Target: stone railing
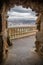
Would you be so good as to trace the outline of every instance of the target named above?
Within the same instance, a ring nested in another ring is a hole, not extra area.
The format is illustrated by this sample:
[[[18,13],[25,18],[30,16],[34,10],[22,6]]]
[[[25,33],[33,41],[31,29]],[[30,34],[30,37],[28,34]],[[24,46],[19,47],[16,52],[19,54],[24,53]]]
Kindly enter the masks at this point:
[[[10,38],[10,39],[14,39],[23,37],[35,34],[36,30],[36,27],[34,26],[30,26],[26,27],[18,27],[8,28],[8,34]]]

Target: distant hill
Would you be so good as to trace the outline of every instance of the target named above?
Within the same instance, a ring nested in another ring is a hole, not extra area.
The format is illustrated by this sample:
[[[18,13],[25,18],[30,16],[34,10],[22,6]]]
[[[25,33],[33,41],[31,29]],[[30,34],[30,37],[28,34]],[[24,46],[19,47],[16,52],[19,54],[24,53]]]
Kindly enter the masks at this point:
[[[35,24],[35,20],[10,20],[7,22],[14,24],[33,24],[34,25]]]

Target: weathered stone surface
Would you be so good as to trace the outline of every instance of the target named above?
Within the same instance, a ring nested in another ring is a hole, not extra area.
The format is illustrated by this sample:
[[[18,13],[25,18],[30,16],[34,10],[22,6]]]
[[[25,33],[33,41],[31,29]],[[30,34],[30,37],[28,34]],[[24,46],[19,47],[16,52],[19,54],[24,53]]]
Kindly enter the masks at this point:
[[[1,34],[0,37],[0,64],[2,62],[2,58],[3,54],[2,55],[3,49],[3,40]]]
[[[18,5],[22,5],[24,7],[29,8],[27,7],[33,8],[31,9],[37,12],[42,12],[43,10],[43,1],[41,0],[1,0],[0,2],[2,3],[1,6],[3,3],[7,3],[5,4],[9,6],[6,7],[10,8],[14,6],[15,4]],[[36,4],[37,4],[37,5],[36,6]]]
[[[38,41],[43,43],[43,32],[37,32],[36,35],[37,42]]]

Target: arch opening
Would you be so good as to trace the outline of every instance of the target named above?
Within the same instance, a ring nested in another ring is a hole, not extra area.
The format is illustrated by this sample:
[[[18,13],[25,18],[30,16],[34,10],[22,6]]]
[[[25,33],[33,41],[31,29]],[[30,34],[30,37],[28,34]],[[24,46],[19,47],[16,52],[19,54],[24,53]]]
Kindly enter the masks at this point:
[[[1,5],[2,5],[1,8],[0,12],[1,10],[0,14],[1,12],[2,22],[2,29],[1,34],[2,32],[3,45],[5,45],[6,42],[7,44],[7,40],[5,39],[3,39],[4,35],[3,34],[6,28],[7,28],[6,23],[6,13],[10,7],[11,8],[13,5],[11,4],[22,5],[24,7],[28,8],[29,7],[34,11],[38,12],[37,16],[38,14],[39,16],[39,18],[37,24],[38,29],[38,33],[36,35],[36,47],[38,51],[42,56],[43,54],[43,50],[42,52],[43,46],[42,42],[43,44],[43,35],[42,37],[43,33],[43,27],[42,29],[43,23],[43,21],[42,23],[43,19],[43,2],[42,1],[38,1],[36,0],[36,2],[34,1],[23,1],[21,0],[17,1],[13,1],[7,0],[9,1],[5,0],[7,1],[2,0]],[[4,48],[3,47],[4,51],[6,51],[4,46]],[[37,7],[36,5],[37,3]],[[41,16],[40,14],[41,12]],[[4,24],[3,22],[4,20]],[[40,24],[39,22],[40,20]],[[14,3],[13,4],[13,2],[14,2]],[[40,2],[40,3],[39,4],[39,2]],[[1,18],[0,17],[0,19],[1,19]],[[41,36],[41,37],[40,38],[40,36]],[[0,39],[1,39],[1,38],[0,37]],[[3,53],[2,52],[2,54],[3,54]]]
[[[19,27],[17,28],[21,27],[25,27],[23,28],[27,27],[28,29],[29,25],[31,28],[31,26],[36,27],[36,24],[35,23],[37,18],[36,14],[37,14],[34,10],[33,12],[31,8],[26,9],[28,8],[24,8],[21,6],[17,6],[15,5],[14,7],[10,9],[11,10],[7,12],[8,17],[9,16],[7,20],[8,22],[8,28],[12,28]],[[15,32],[14,30],[12,34]],[[29,32],[29,31],[28,30],[28,32]],[[15,35],[14,34],[14,36],[15,36]]]

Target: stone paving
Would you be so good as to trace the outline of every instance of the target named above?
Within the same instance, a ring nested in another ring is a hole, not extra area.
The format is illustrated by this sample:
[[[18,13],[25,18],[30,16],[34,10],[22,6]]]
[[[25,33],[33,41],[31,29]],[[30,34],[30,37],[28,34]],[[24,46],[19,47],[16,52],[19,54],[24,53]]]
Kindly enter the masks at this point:
[[[34,51],[35,47],[35,43],[34,45],[35,41],[35,36],[29,36],[29,37],[18,39],[11,41],[13,42],[13,46],[9,48],[8,58],[7,59],[4,65],[43,65],[43,59]]]

